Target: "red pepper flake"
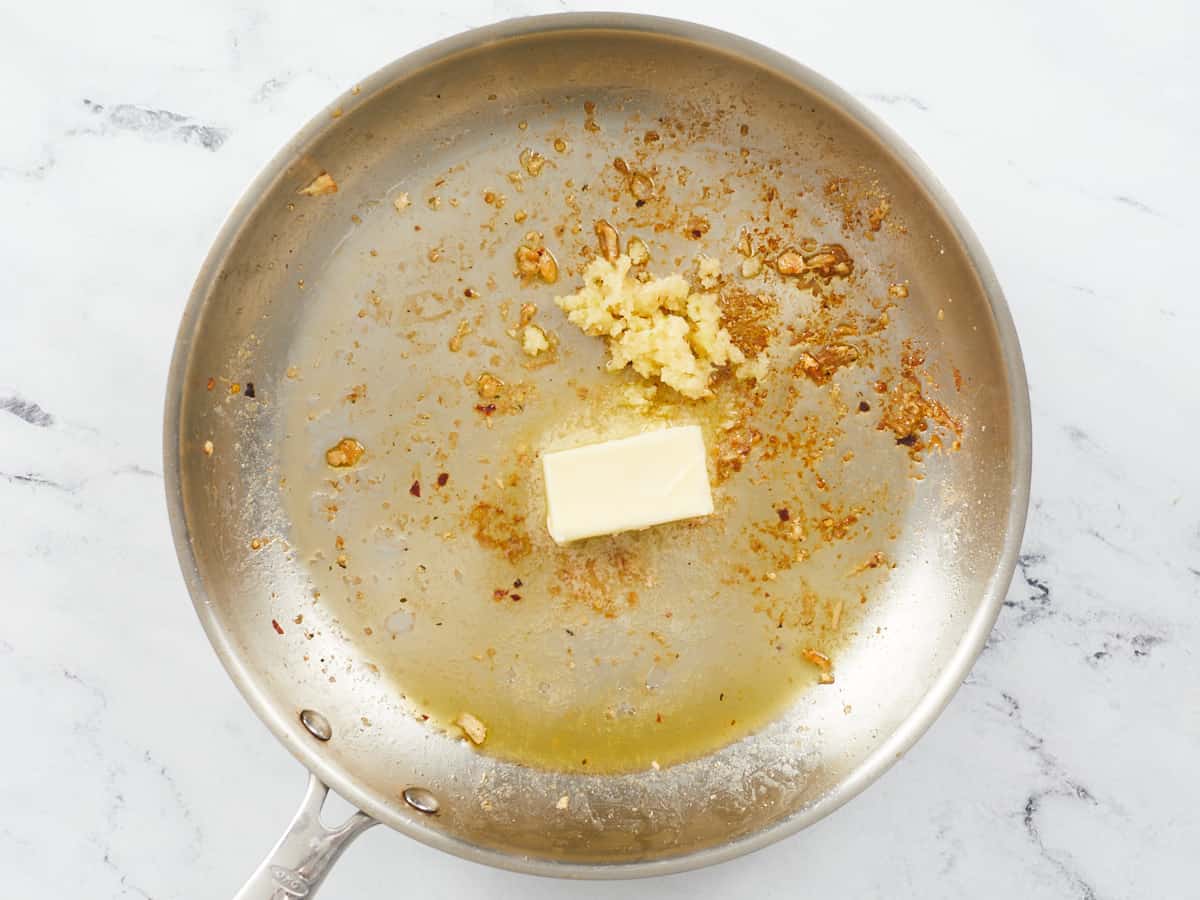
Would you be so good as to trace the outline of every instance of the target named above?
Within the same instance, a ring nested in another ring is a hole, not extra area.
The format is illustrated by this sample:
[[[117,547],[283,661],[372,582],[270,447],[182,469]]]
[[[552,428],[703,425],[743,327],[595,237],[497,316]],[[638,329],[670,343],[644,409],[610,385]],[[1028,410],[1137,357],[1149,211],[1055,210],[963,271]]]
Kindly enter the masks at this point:
[[[503,588],[498,588],[493,590],[493,599],[498,602],[504,599],[509,593],[507,589]]]
[[[513,588],[519,588],[523,586],[523,581],[518,577],[513,583]]]
[[[778,517],[781,522],[785,522],[789,521],[790,517],[790,511],[786,508],[780,508],[776,510]]]
[[[656,723],[662,723],[663,719],[662,714],[657,712],[656,717]]]
[[[409,492],[412,496],[419,498],[421,495],[421,490],[419,480],[415,480],[410,487]]]
[[[282,627],[278,621],[272,618],[272,625],[274,629],[279,635],[283,635],[284,631]]]
[[[510,599],[514,602],[519,602],[521,599],[521,595],[514,593],[510,594]]]
[[[216,381],[215,377],[209,377],[207,380],[206,387],[208,391],[212,391],[216,385]]]
[[[497,406],[493,403],[489,403],[485,404],[479,404],[475,405],[475,410],[480,413],[486,416],[489,416],[496,412]]]
[[[436,483],[438,487],[442,487],[446,485],[449,479],[449,474],[444,472],[438,475],[437,478]]]

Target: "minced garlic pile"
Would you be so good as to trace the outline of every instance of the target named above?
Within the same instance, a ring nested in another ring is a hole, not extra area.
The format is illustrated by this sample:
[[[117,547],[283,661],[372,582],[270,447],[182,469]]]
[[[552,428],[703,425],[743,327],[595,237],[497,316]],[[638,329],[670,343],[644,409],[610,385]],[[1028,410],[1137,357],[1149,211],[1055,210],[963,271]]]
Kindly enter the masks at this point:
[[[748,362],[744,353],[733,344],[729,332],[721,326],[721,313],[716,292],[693,292],[690,284],[680,273],[641,282],[629,277],[631,258],[623,254],[612,261],[598,257],[585,269],[583,286],[577,293],[555,298],[556,304],[566,312],[569,320],[587,334],[607,337],[610,354],[607,369],[618,371],[629,365],[644,378],[658,379],[690,399],[710,396],[709,379],[717,368],[733,364],[738,378],[761,378],[765,370],[765,357]],[[720,277],[720,263],[708,257],[700,257],[697,274],[702,288],[715,288]]]

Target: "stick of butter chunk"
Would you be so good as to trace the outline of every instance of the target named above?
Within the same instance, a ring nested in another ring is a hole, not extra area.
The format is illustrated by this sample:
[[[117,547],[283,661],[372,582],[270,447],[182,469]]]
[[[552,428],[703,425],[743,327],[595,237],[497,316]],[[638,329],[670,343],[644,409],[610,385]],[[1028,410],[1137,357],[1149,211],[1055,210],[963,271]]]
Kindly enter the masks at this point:
[[[551,537],[560,544],[595,536],[617,533],[713,513],[713,505],[706,464],[706,452],[700,427],[693,425],[665,429],[543,455],[543,463],[548,505],[547,526]]]

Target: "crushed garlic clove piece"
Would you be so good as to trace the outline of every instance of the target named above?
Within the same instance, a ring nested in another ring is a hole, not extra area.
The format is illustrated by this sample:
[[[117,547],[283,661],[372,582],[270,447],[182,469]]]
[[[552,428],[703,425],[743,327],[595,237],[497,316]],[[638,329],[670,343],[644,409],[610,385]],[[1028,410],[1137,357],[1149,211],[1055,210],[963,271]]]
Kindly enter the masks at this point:
[[[721,266],[718,260],[708,256],[700,255],[697,260],[697,274],[700,285],[708,291],[717,287],[721,278]]]
[[[695,399],[710,396],[709,378],[718,367],[733,366],[737,377],[757,377],[765,372],[765,364],[742,373],[739,368],[748,361],[721,322],[722,312],[716,292],[694,292],[687,279],[676,273],[661,279],[629,277],[632,260],[623,254],[614,263],[600,257],[593,260],[583,274],[584,284],[576,293],[555,298],[555,303],[567,314],[568,320],[586,333],[606,338],[609,350],[608,371],[618,371],[630,365],[643,378],[660,380],[684,396]],[[719,261],[703,256],[698,262],[698,278],[702,284],[717,286],[721,278]]]
[[[633,265],[638,266],[646,264],[650,258],[648,247],[640,238],[635,237],[630,239],[627,246],[627,252]]]
[[[787,250],[779,255],[776,261],[776,268],[779,273],[783,275],[797,275],[803,272],[805,268],[804,259],[799,253],[793,250]]]
[[[476,384],[477,392],[481,399],[488,400],[496,399],[501,395],[504,385],[503,381],[489,373],[483,373],[478,378]]]
[[[323,171],[318,175],[307,185],[299,190],[297,193],[308,196],[321,196],[336,193],[339,189],[337,184],[331,175]]]
[[[546,284],[552,284],[556,282],[558,278],[558,265],[554,255],[547,249],[543,248],[539,251],[538,272],[539,276]]]
[[[515,256],[518,275],[526,279],[536,276],[546,283],[551,284],[557,281],[559,272],[557,261],[551,251],[544,247],[535,247],[528,244],[523,244],[516,249]]]
[[[345,468],[354,466],[358,463],[365,451],[363,445],[355,439],[346,437],[342,439],[335,445],[326,451],[325,458],[327,465],[334,468]]]
[[[531,177],[538,177],[547,160],[542,154],[529,148],[525,148],[521,153],[519,157],[520,164]]]
[[[610,262],[614,262],[620,254],[620,238],[615,228],[604,219],[596,221],[595,230],[603,257]]]
[[[483,722],[470,713],[463,712],[454,720],[454,724],[460,727],[470,741],[476,745],[482,745],[486,739],[487,729]]]
[[[528,356],[535,357],[544,351],[549,349],[550,345],[545,333],[540,327],[531,324],[526,326],[523,333],[522,349]]]
[[[743,278],[753,278],[760,274],[762,269],[762,263],[760,258],[756,256],[751,256],[743,261],[741,265],[741,273]]]

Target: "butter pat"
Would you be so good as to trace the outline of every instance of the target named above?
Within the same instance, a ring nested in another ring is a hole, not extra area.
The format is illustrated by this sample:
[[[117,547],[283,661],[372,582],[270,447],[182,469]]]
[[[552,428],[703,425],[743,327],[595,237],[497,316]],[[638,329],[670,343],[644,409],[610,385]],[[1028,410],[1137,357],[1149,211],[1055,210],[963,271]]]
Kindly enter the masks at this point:
[[[700,427],[694,425],[668,428],[631,437],[543,455],[543,463],[548,505],[547,526],[551,537],[560,544],[589,537],[618,533],[713,513],[713,505],[706,464],[706,452]]]

